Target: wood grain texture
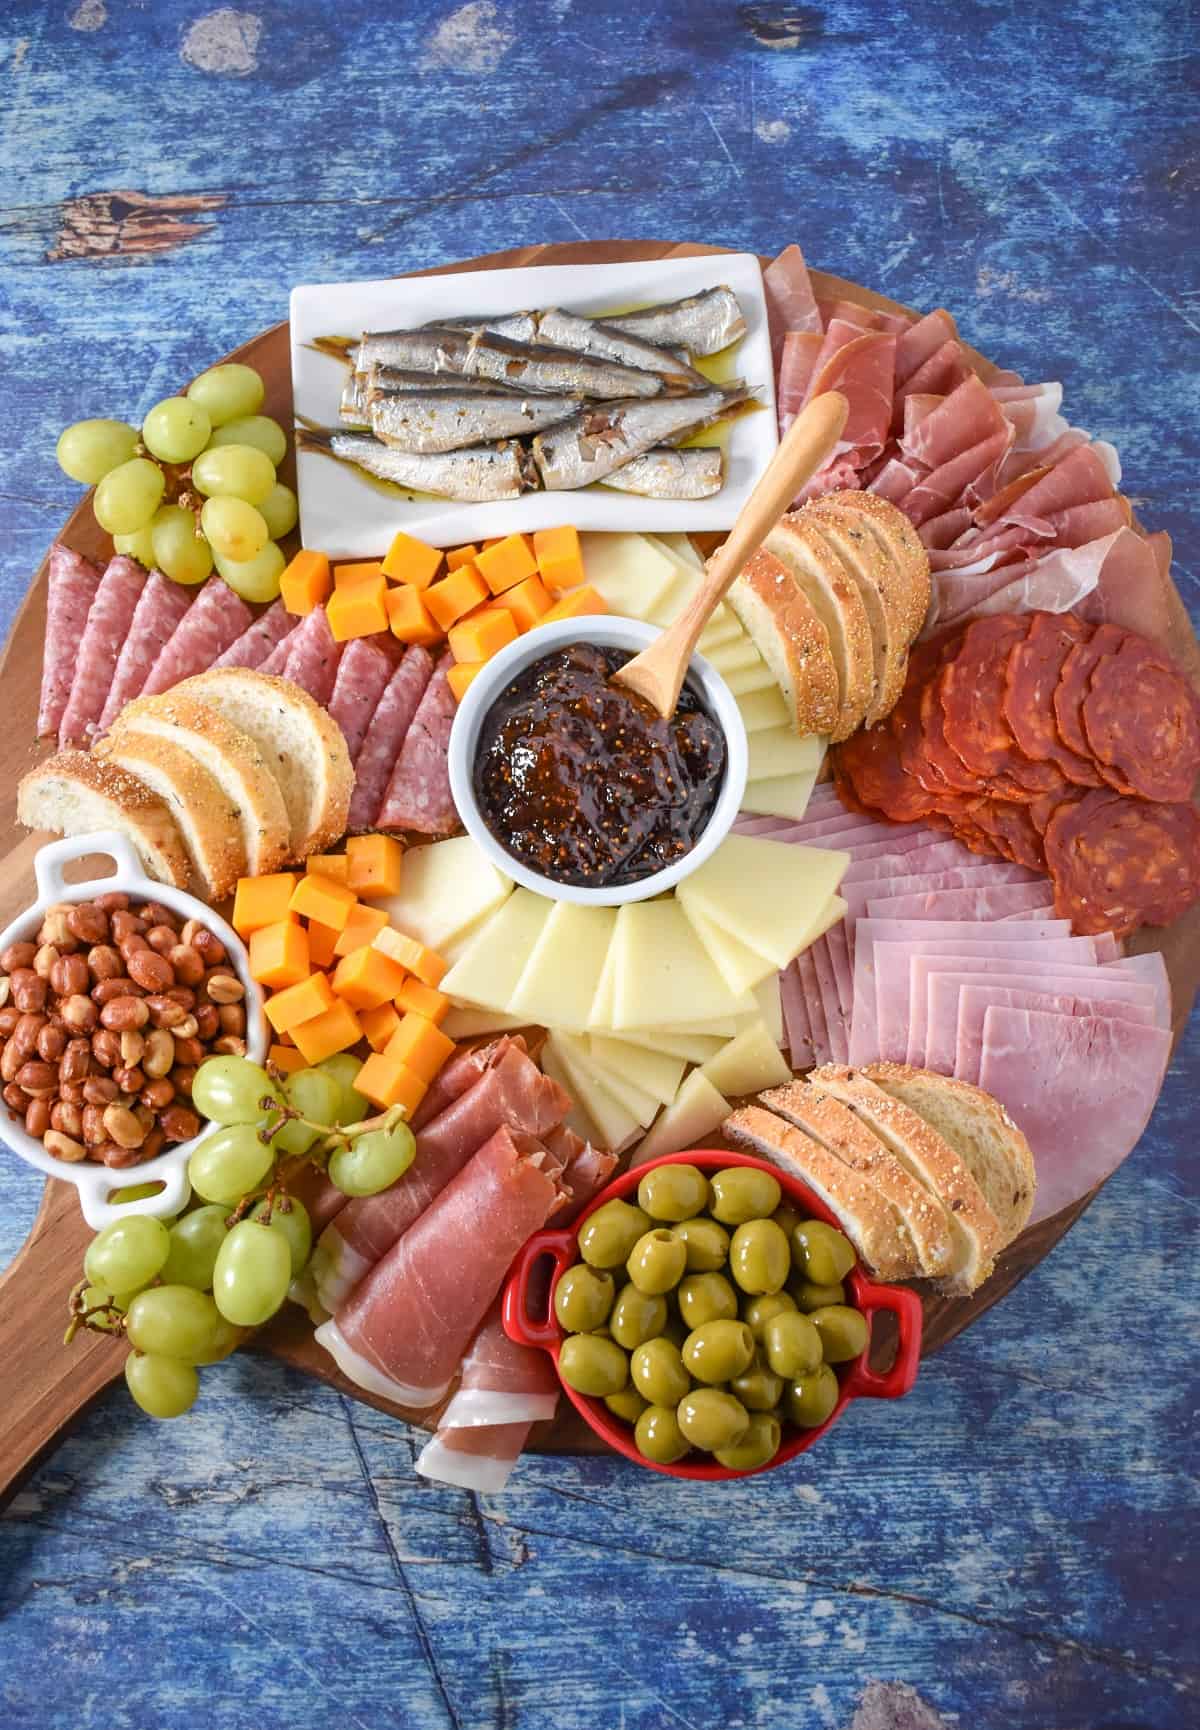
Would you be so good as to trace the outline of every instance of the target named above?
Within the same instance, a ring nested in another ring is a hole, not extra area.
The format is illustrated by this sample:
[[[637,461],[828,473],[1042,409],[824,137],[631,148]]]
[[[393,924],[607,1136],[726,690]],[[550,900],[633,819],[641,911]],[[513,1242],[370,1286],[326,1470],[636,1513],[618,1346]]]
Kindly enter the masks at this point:
[[[184,1424],[150,1426],[117,1389],[99,1402],[0,1523],[0,1720],[18,1730],[348,1725],[426,1730],[777,1730],[963,1730],[1180,1730],[1197,1721],[1194,1365],[1195,1099],[1200,1092],[1200,1039],[1192,1022],[1147,1137],[1074,1231],[984,1322],[931,1362],[903,1408],[861,1407],[800,1468],[709,1495],[596,1458],[529,1460],[505,1497],[477,1499],[416,1480],[410,1431],[268,1360],[240,1358],[208,1377],[202,1405]],[[38,4],[14,0],[0,21],[0,394],[0,605],[7,621],[77,493],[51,462],[57,428],[83,413],[140,413],[215,357],[284,313],[290,283],[389,274],[528,240],[691,233],[762,251],[799,237],[811,259],[921,307],[950,306],[977,347],[1032,377],[1062,377],[1073,419],[1116,442],[1141,516],[1175,536],[1177,582],[1196,613],[1200,403],[1191,388],[1200,301],[1194,17],[1183,4],[936,8],[888,0],[870,8],[643,4],[344,0]],[[161,195],[224,194],[201,235],[163,252],[47,261],[69,202],[119,186]],[[16,1251],[37,1206],[26,1168],[0,1150],[0,1259]]]

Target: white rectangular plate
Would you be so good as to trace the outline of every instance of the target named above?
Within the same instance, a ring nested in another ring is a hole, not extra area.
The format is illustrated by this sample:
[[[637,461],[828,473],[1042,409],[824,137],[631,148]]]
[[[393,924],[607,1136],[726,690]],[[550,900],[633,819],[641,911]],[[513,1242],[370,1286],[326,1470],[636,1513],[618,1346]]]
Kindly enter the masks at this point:
[[[725,482],[718,495],[703,501],[651,500],[596,486],[572,492],[530,492],[515,500],[478,504],[393,495],[352,468],[316,451],[297,452],[301,534],[304,545],[342,558],[382,556],[398,529],[440,546],[570,523],[587,530],[667,532],[729,529],[778,443],[774,383],[761,270],[754,254],[730,254],[621,264],[533,267],[416,278],[295,287],[290,302],[292,371],[296,420],[337,427],[339,398],[347,375],[344,363],[310,346],[316,337],[416,326],[432,321],[556,306],[580,313],[674,301],[724,282],[737,294],[748,330],[735,352],[736,372],[753,387],[763,410],[736,418],[727,429]]]

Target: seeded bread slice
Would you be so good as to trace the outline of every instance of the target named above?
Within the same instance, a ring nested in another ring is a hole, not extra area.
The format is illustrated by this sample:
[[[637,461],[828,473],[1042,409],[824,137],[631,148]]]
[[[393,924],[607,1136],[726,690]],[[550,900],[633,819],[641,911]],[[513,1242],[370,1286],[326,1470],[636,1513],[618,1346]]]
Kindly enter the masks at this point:
[[[839,682],[840,700],[837,718],[830,735],[833,742],[846,738],[862,724],[875,693],[874,650],[869,621],[859,588],[822,536],[801,514],[785,515],[766,538],[765,547],[783,562],[825,626]]]
[[[116,765],[102,761],[81,750],[65,750],[47,759],[22,777],[17,793],[17,819],[28,828],[71,836],[113,829],[127,835],[149,877],[178,888],[188,888],[190,877],[188,857],[175,822],[164,801],[141,780]]]
[[[865,522],[885,554],[894,560],[901,577],[907,611],[904,632],[910,642],[919,635],[927,616],[931,597],[931,580],[928,553],[908,518],[888,500],[869,492],[850,491],[828,496],[828,502],[838,510]]]
[[[838,718],[840,698],[838,677],[826,626],[786,566],[771,553],[761,548],[745,565],[729,591],[728,602],[758,648],[781,687],[794,718],[794,725],[799,734],[828,734]]]
[[[146,784],[166,805],[174,819],[190,860],[193,874],[206,898],[216,902],[233,893],[238,878],[248,872],[239,811],[215,777],[177,743],[131,730],[107,735],[93,746],[93,754]]]
[[[864,718],[864,725],[871,727],[891,713],[903,689],[907,668],[907,653],[912,638],[908,628],[912,602],[895,557],[884,553],[868,525],[849,512],[839,510],[830,498],[821,498],[806,505],[802,514],[817,530],[859,588],[871,631],[876,692]]]
[[[862,1072],[887,1093],[912,1109],[952,1146],[971,1172],[1000,1224],[1004,1244],[1015,1238],[1027,1222],[1037,1189],[1034,1157],[1026,1139],[999,1102],[975,1085],[927,1071],[891,1062],[864,1066]]]

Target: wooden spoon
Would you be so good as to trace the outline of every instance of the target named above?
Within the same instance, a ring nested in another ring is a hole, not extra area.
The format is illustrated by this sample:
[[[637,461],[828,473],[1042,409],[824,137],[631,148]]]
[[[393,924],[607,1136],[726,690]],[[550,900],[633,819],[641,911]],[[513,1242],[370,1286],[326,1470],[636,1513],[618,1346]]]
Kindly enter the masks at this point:
[[[738,516],[725,542],[708,560],[704,581],[678,619],[644,650],[613,675],[613,682],[622,684],[648,701],[665,719],[674,713],[687,669],[705,625],[735,579],[807,481],[825,464],[843,431],[848,413],[847,399],[838,392],[828,392],[814,399],[791,425]]]

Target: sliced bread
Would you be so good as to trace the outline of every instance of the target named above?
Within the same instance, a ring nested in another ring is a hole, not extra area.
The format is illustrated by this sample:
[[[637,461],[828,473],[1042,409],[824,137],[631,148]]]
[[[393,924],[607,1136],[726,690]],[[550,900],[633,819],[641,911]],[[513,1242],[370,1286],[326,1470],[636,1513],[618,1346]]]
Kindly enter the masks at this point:
[[[137,699],[122,710],[112,730],[118,736],[136,732],[170,740],[192,755],[217,780],[238,813],[250,875],[275,873],[290,855],[290,822],[280,788],[261,750],[250,736],[224,718],[215,708],[174,690],[151,697]]]
[[[953,1227],[946,1206],[896,1159],[875,1133],[842,1102],[805,1083],[796,1081],[760,1094],[760,1103],[809,1135],[846,1164],[869,1177],[902,1218],[915,1249],[923,1276],[942,1279],[950,1272],[953,1258]]]
[[[761,1106],[753,1105],[735,1111],[722,1123],[723,1134],[732,1142],[751,1149],[806,1183],[835,1213],[865,1264],[880,1278],[889,1280],[917,1277],[922,1268],[908,1231],[895,1208],[869,1178],[853,1169],[819,1143]]]
[[[192,754],[173,741],[130,730],[111,733],[95,743],[93,754],[143,782],[167,805],[186,848],[195,879],[205,897],[215,902],[233,893],[238,878],[248,872],[239,811],[219,782]]]
[[[911,608],[907,582],[896,559],[884,553],[868,526],[852,514],[836,508],[836,497],[815,500],[804,507],[803,516],[814,526],[858,585],[870,627],[874,658],[875,694],[863,720],[870,727],[886,717],[896,705],[904,685],[911,634],[907,629]]]
[[[959,1294],[973,1291],[990,1275],[1003,1235],[1000,1224],[966,1164],[947,1141],[910,1107],[888,1094],[857,1070],[833,1064],[814,1069],[809,1079],[822,1091],[841,1100],[874,1131],[901,1163],[944,1203],[954,1229],[954,1252],[950,1268],[942,1283],[946,1290]]]
[[[830,735],[834,742],[846,738],[861,725],[874,697],[875,685],[873,640],[866,610],[857,584],[819,533],[801,514],[785,515],[766,538],[765,547],[784,564],[826,628],[840,687],[838,716]]]
[[[903,512],[889,501],[872,492],[849,491],[830,496],[828,501],[840,511],[855,516],[866,523],[884,553],[895,561],[902,577],[907,609],[905,632],[911,643],[919,634],[927,617],[931,596],[931,580],[928,554],[915,529]]]
[[[864,1066],[862,1072],[880,1088],[915,1111],[954,1149],[970,1170],[1000,1224],[1004,1244],[1012,1241],[1022,1230],[1032,1209],[1036,1188],[1035,1162],[1028,1142],[1001,1104],[989,1094],[969,1083],[900,1064],[884,1063]]]
[[[175,822],[165,802],[140,779],[115,764],[108,763],[79,750],[63,750],[28,772],[18,785],[17,820],[28,828],[72,836],[113,829],[127,835],[149,877],[178,888],[187,888],[190,878],[188,857]]]
[[[174,691],[207,704],[256,742],[279,785],[289,817],[291,859],[301,860],[334,844],[344,834],[355,777],[343,733],[329,715],[305,692],[289,681],[246,669],[221,668],[195,676],[176,687]]]
[[[785,565],[771,553],[760,548],[745,565],[729,591],[728,602],[762,654],[781,689],[799,734],[828,734],[837,721],[841,694],[827,629]]]

